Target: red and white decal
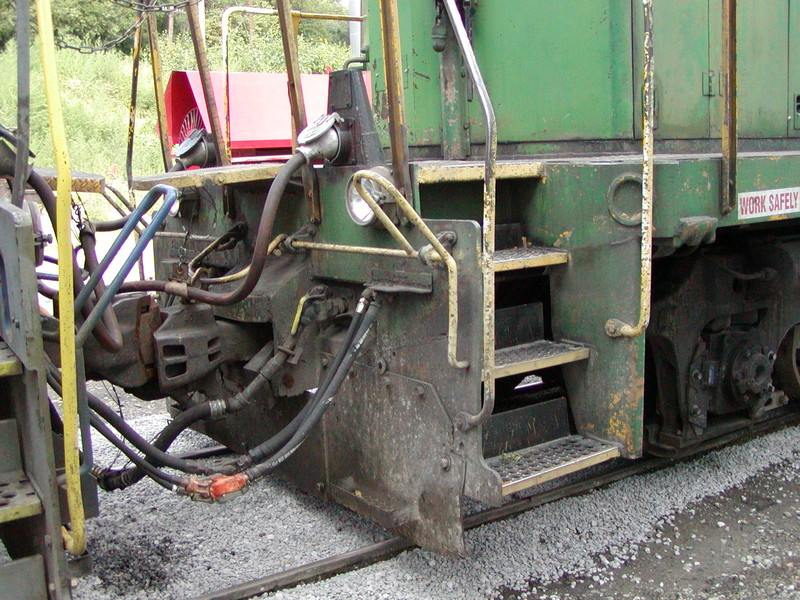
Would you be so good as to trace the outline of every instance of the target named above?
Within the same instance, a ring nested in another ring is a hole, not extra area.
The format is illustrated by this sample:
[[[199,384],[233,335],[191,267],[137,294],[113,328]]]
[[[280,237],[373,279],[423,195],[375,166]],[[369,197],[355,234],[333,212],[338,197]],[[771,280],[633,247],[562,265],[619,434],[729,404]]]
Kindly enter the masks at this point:
[[[748,192],[738,194],[738,220],[751,219],[800,212],[800,187]]]

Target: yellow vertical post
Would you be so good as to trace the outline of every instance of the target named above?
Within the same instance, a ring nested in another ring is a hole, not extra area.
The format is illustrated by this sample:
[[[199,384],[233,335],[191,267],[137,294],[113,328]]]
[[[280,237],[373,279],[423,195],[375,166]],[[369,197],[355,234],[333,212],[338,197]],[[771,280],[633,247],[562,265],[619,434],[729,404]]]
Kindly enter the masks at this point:
[[[82,555],[86,549],[84,512],[80,481],[80,460],[77,435],[79,424],[78,414],[75,336],[75,324],[70,220],[71,198],[71,172],[66,143],[66,135],[59,92],[55,58],[55,45],[50,0],[36,0],[36,4],[47,105],[57,173],[57,200],[56,231],[58,240],[59,272],[59,309],[60,357],[62,370],[65,472],[67,487],[67,496],[71,531],[64,530],[66,549],[74,555]]]

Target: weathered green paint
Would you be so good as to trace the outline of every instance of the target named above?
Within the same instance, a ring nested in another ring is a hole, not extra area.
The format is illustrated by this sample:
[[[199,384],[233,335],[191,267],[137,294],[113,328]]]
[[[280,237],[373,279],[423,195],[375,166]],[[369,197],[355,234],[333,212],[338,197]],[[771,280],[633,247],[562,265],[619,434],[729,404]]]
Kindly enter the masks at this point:
[[[793,137],[800,137],[800,0],[789,0],[789,86],[788,113],[791,118],[787,119],[788,136]]]
[[[762,0],[739,0],[737,4],[738,104],[738,137],[786,137],[786,98],[788,94],[787,67],[789,56],[789,0],[769,0],[769,11]],[[709,44],[710,68],[719,72],[722,64],[721,49],[721,9],[722,3],[711,1],[710,5]],[[711,137],[720,136],[722,117],[722,96],[718,93],[712,98],[710,115]]]
[[[694,139],[707,137],[709,130],[709,97],[703,94],[703,73],[709,71],[708,47],[709,41],[709,21],[707,0],[672,0],[668,2],[654,2],[654,43],[656,106],[656,125],[655,134],[658,139]],[[635,83],[633,87],[634,97],[636,137],[641,137],[642,42],[643,18],[641,9],[633,10],[633,46]],[[719,89],[719,68],[714,83],[715,94]]]
[[[589,361],[567,366],[564,371],[571,407],[578,431],[621,442],[626,456],[638,456],[642,449],[644,339],[609,338],[603,326],[611,316],[635,323],[638,315],[639,261],[639,227],[619,225],[611,216],[607,207],[606,191],[616,178],[631,169],[626,166],[563,164],[549,166],[546,184],[534,188],[526,219],[531,234],[546,244],[570,249],[570,262],[562,268],[554,269],[551,274],[552,326],[555,339],[563,338],[587,344],[592,349]]]
[[[499,140],[505,142],[536,140],[625,138],[632,136],[631,58],[630,47],[631,31],[630,4],[629,0],[561,0],[555,9],[551,0],[529,0],[522,5],[514,0],[484,2],[477,7],[474,43],[480,64],[489,66],[482,69],[497,113]],[[474,102],[470,108],[472,120],[480,126],[472,126],[474,141],[482,141],[480,109]]]
[[[637,0],[562,0],[555,9],[550,0],[529,0],[523,4],[509,0],[476,3],[474,46],[497,113],[500,144],[566,140],[630,140],[641,132],[641,6]],[[660,139],[703,139],[720,135],[721,3],[711,0],[673,0],[654,4],[657,114],[656,136]],[[796,135],[793,100],[800,92],[800,66],[796,46],[799,33],[798,0],[773,0],[766,11],[763,0],[739,1],[739,129],[741,137],[783,137]],[[432,1],[399,3],[410,143],[412,147],[441,146],[443,125],[442,112],[453,117],[458,111],[441,96],[440,55],[433,51],[431,39],[435,5]],[[376,105],[380,110],[385,99],[377,18],[370,23]],[[482,143],[481,108],[473,101],[468,103],[471,143]],[[370,0],[369,7],[374,9],[378,0]]]

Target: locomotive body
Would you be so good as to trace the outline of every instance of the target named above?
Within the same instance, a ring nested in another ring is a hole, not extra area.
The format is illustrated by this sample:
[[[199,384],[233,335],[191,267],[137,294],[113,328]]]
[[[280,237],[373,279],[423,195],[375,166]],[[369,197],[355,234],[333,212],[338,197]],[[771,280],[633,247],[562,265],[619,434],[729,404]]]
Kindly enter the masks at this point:
[[[191,478],[172,484],[203,500],[221,499],[273,471],[377,521],[427,549],[463,556],[463,498],[498,506],[509,496],[610,461],[637,458],[646,452],[675,457],[716,438],[746,431],[754,423],[799,409],[800,237],[795,230],[800,205],[800,1],[653,0],[491,0],[366,0],[363,57],[329,75],[327,114],[307,127],[289,6],[279,1],[297,148],[287,163],[232,164],[218,115],[210,133],[194,133],[178,147],[175,169],[134,179],[135,188],[166,196],[176,209],[153,229],[157,280],[109,284],[111,298],[98,291],[98,311],[112,310],[123,334],[116,348],[97,333],[99,314],[77,333],[86,377],[107,380],[144,399],[166,398],[176,423],[198,428],[243,456],[209,479]],[[102,487],[131,485],[132,475],[96,471]],[[19,356],[24,353],[7,321],[2,337]],[[184,463],[191,473],[207,475],[216,464]],[[28,339],[39,339],[38,314],[31,313]],[[43,318],[46,341],[58,341],[50,319]],[[151,465],[166,464],[144,445],[139,447]],[[90,409],[113,425],[114,417],[92,403]],[[24,243],[8,255],[33,253]]]
[[[658,3],[649,23],[638,1],[565,3],[457,2],[462,27],[471,43],[496,116],[495,198],[487,201],[487,123],[478,88],[443,2],[398,2],[398,21],[377,1],[367,5],[372,107],[357,70],[331,73],[329,106],[349,138],[350,153],[315,164],[316,187],[287,188],[274,230],[288,235],[280,256],[272,255],[255,291],[243,302],[213,309],[213,327],[223,323],[257,345],[287,338],[299,299],[317,285],[349,307],[365,286],[385,298],[376,325],[321,425],[282,471],[308,489],[327,495],[438,551],[463,553],[460,519],[462,495],[495,505],[507,495],[618,456],[635,458],[645,450],[670,455],[792,405],[798,388],[794,325],[799,322],[793,218],[798,212],[800,65],[797,58],[798,6],[787,0],[764,7],[755,2],[739,2],[738,63],[736,157],[720,152],[726,92],[721,39],[723,2]],[[184,198],[168,237],[155,238],[159,279],[180,279],[183,266],[211,239],[243,223],[248,232],[237,248],[209,256],[203,266],[216,277],[246,265],[269,180],[219,184],[189,171],[199,193]],[[206,432],[241,451],[281,428],[303,405],[303,394],[322,377],[344,335],[333,318],[308,328],[298,342],[299,350],[271,381],[269,394],[242,412],[205,423]],[[252,358],[246,354],[207,363],[207,375],[186,371],[168,386],[177,411],[247,383],[238,366]],[[413,210],[402,210],[385,187],[372,187],[377,199],[415,254],[397,256],[398,242],[380,221],[362,224],[353,177],[358,171],[387,169]],[[652,180],[652,273],[642,265],[643,136],[649,126],[654,133]],[[457,301],[449,297],[451,273],[411,214],[418,214],[455,260]],[[653,314],[646,334],[627,337],[613,330],[622,322],[636,323],[642,293]],[[647,115],[645,34],[652,35],[652,110]],[[155,363],[171,360],[158,352],[184,331],[161,326]],[[734,167],[736,194],[726,196],[724,163]],[[486,202],[494,203],[492,227],[486,227]],[[486,235],[494,237],[488,264]],[[652,276],[652,295],[641,287]],[[184,306],[173,311],[191,313],[198,307]]]

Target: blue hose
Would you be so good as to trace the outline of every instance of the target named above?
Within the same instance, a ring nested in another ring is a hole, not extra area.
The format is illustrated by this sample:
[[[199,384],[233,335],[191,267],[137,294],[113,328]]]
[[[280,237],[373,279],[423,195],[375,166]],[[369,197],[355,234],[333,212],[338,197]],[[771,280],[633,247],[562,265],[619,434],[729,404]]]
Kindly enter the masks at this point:
[[[150,189],[143,199],[131,213],[117,237],[92,275],[75,300],[75,311],[79,312],[97,286],[108,267],[136,226],[140,218],[151,208],[161,195],[165,196],[165,206],[171,207],[177,196],[177,190],[171,186],[157,185]],[[152,222],[139,239],[144,239],[147,233],[152,227]],[[147,239],[152,239],[152,234]],[[155,234],[155,229],[151,232]]]
[[[81,327],[76,336],[76,346],[80,348],[84,343],[121,286],[130,271],[136,263],[146,247],[168,215],[177,197],[177,190],[171,186],[157,185],[152,188],[137,207],[100,264],[76,300],[76,310],[87,299],[115,255],[135,226],[139,218],[156,200],[160,195],[164,195],[164,203],[154,216],[151,222],[141,235],[132,252],[126,259],[122,267],[105,291]]]

